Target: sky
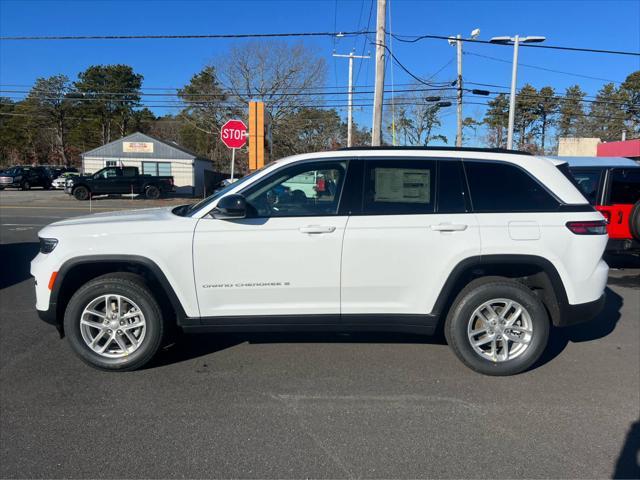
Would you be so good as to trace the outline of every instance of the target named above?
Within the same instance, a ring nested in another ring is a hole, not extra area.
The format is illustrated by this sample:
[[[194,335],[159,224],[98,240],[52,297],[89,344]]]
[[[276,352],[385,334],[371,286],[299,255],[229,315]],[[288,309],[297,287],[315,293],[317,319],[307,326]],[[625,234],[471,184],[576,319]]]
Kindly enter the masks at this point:
[[[0,35],[162,35],[353,31],[367,29],[372,0],[140,1],[70,1],[0,0]],[[475,27],[481,30],[479,39],[487,40],[494,36],[515,35],[543,35],[549,45],[632,51],[640,52],[640,0],[558,1],[469,1],[387,0],[389,31],[399,35],[469,35]],[[73,79],[91,64],[128,64],[144,76],[143,89],[179,88],[206,65],[219,58],[232,46],[245,41],[220,39],[148,40],[0,41],[0,89],[26,89],[39,77],[64,74]],[[530,82],[536,89],[549,84],[562,94],[566,87],[578,83],[591,96],[607,81],[622,82],[629,73],[640,69],[640,57],[528,48],[520,48],[518,87]],[[428,39],[415,43],[403,43],[396,40],[389,44],[395,56],[415,75],[439,81],[454,81],[456,73],[455,49],[445,41]],[[464,43],[463,76],[469,88],[472,82],[510,86],[512,47]],[[347,86],[347,60],[332,58],[332,52],[347,53],[353,49],[359,54],[373,52],[375,48],[363,37],[311,38],[303,40],[328,62],[327,87]],[[373,59],[355,62],[355,87],[366,91],[374,82]],[[397,66],[388,63],[385,81],[388,90],[414,81]],[[441,132],[453,143],[455,136],[455,109],[454,105],[444,112]],[[361,125],[371,128],[371,106],[355,108],[354,118]],[[485,107],[466,103],[464,115],[482,118]],[[376,13],[374,5],[369,30],[374,30]],[[464,100],[486,102],[486,98],[466,96]],[[157,114],[167,113],[166,109],[155,109]]]

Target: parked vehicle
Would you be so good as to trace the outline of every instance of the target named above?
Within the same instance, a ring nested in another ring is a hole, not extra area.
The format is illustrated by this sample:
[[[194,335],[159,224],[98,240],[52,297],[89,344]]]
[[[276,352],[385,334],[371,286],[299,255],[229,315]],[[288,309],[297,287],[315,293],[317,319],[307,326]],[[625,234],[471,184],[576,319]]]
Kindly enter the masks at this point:
[[[44,189],[49,189],[51,185],[51,180],[47,174],[46,170],[40,166],[14,166],[0,173],[0,190],[8,187],[19,188],[22,190],[29,190],[33,187],[41,187]]]
[[[395,331],[432,334],[442,327],[451,348],[465,365],[487,375],[511,375],[532,367],[547,345],[551,324],[559,327],[584,322],[596,315],[602,307],[609,266],[601,258],[607,242],[606,222],[562,171],[563,162],[502,150],[427,148],[368,148],[300,155],[280,160],[241,179],[216,194],[193,205],[101,214],[56,222],[40,231],[40,252],[30,265],[36,281],[37,309],[41,317],[65,333],[74,352],[89,365],[106,370],[133,370],[152,360],[170,330],[178,328],[186,332],[316,330],[359,331]],[[296,188],[311,176],[336,182],[334,191],[302,190]]]
[[[53,180],[59,177],[65,173],[70,172],[78,174],[78,169],[74,167],[54,165],[43,165],[43,167],[46,171],[50,179]]]
[[[88,200],[90,196],[114,194],[142,194],[149,199],[156,199],[167,193],[174,191],[174,182],[172,176],[155,176],[139,173],[138,167],[105,167],[94,174],[74,177],[67,179],[65,187],[65,192],[72,195],[78,200]]]
[[[79,172],[74,172],[68,171],[70,172],[65,172],[60,175],[53,180],[51,185],[55,189],[64,189],[66,185],[66,181],[71,178],[79,176]]]
[[[593,157],[572,157],[567,160],[571,171],[579,187],[589,202],[607,218],[609,240],[606,250],[612,253],[627,253],[640,254],[640,164],[632,160],[625,158]]]

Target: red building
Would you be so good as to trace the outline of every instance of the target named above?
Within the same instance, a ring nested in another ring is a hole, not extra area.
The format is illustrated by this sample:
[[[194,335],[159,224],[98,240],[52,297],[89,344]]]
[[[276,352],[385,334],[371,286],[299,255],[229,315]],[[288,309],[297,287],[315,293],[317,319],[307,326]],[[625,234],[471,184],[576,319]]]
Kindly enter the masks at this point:
[[[625,157],[640,161],[640,139],[635,139],[633,140],[621,141],[601,143],[597,145],[597,152],[596,156],[601,157]]]

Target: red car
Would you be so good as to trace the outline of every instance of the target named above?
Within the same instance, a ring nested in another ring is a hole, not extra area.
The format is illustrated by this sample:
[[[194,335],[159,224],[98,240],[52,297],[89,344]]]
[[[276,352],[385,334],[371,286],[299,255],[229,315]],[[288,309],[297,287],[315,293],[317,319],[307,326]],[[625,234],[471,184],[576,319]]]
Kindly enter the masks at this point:
[[[582,192],[592,205],[604,215],[608,222],[608,234],[610,239],[607,250],[612,253],[631,253],[640,254],[640,164],[632,159],[613,157],[558,157],[567,161],[571,172]]]

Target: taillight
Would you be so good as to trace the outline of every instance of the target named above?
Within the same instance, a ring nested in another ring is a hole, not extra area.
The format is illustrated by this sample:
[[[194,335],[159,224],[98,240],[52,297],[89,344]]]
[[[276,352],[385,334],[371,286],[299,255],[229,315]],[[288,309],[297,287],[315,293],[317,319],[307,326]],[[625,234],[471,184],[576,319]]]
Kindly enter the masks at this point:
[[[603,219],[598,221],[574,221],[566,223],[567,228],[575,234],[580,235],[603,235],[607,234],[607,223]]]

